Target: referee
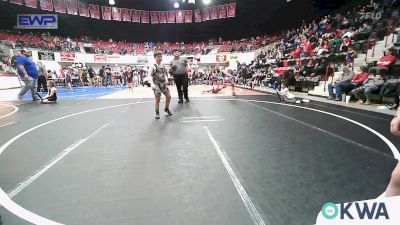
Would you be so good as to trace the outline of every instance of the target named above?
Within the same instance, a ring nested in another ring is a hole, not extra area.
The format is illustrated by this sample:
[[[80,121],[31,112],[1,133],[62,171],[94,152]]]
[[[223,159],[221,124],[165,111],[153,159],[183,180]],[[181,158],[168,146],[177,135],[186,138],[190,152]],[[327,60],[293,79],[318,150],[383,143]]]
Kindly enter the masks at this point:
[[[180,58],[180,53],[178,49],[174,49],[173,52],[174,59],[172,60],[170,64],[171,68],[170,70],[170,74],[173,75],[174,79],[177,89],[179,99],[178,103],[183,103],[183,97],[185,98],[186,102],[190,102],[188,95],[188,81],[187,60],[184,58]]]

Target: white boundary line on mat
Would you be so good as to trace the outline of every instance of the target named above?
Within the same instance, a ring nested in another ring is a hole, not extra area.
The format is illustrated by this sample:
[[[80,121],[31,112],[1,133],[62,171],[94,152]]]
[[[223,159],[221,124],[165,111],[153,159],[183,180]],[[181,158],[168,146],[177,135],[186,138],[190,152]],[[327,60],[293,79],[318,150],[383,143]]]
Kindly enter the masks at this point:
[[[303,109],[317,112],[321,113],[342,119],[357,125],[371,132],[377,136],[386,143],[391,150],[393,154],[395,159],[400,159],[400,154],[397,148],[384,136],[375,130],[363,124],[343,116],[321,110],[300,106],[281,103],[274,102],[253,100],[239,99],[197,99],[197,101],[239,101],[258,102],[262,103],[279,105]],[[34,224],[47,225],[60,224],[60,223],[53,221],[31,212],[27,210],[20,206],[10,199],[10,198],[0,187],[0,204],[12,213],[17,216],[25,220]],[[23,136],[39,128],[58,121],[75,116],[97,111],[114,108],[133,105],[138,104],[146,103],[150,103],[154,101],[142,101],[144,102],[139,102],[123,104],[99,108],[84,111],[65,116],[40,124],[25,131],[17,135],[0,147],[0,154],[9,146]]]

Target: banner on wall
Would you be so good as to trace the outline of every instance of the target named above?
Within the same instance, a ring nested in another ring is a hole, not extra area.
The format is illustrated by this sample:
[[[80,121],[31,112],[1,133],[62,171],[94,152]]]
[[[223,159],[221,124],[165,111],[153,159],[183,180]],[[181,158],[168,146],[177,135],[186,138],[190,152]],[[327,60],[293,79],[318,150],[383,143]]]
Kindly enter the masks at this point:
[[[193,11],[191,10],[185,10],[184,13],[185,23],[192,23],[193,21]]]
[[[121,9],[119,8],[113,7],[112,10],[112,14],[113,20],[117,21],[121,21]]]
[[[168,11],[168,23],[175,23],[175,11]]]
[[[24,0],[10,0],[10,3],[21,5],[23,5]]]
[[[103,20],[111,20],[111,13],[112,15],[111,11],[111,7],[108,7],[102,6],[102,16]]]
[[[67,9],[68,14],[74,15],[78,15],[78,10],[77,1],[72,0],[68,0],[66,1]]]
[[[79,15],[84,17],[88,17],[90,16],[89,13],[89,9],[88,4],[81,2],[79,2],[78,5],[79,11]]]
[[[210,20],[210,9],[209,8],[205,8],[202,10],[203,14],[202,12],[203,17],[203,21],[207,21]]]
[[[226,62],[227,60],[227,56],[225,55],[216,55],[216,62]]]
[[[151,11],[151,23],[154,24],[158,24],[159,22],[159,12],[157,11]]]
[[[58,29],[58,15],[56,14],[18,14],[17,17],[17,28],[20,29]]]
[[[32,8],[37,8],[37,0],[25,0],[25,6]]]
[[[74,61],[75,59],[75,53],[60,53],[61,62],[62,61]]]
[[[107,62],[107,55],[94,55],[94,62]]]
[[[138,63],[148,63],[148,58],[146,56],[140,55],[139,57],[138,55],[137,62]]]
[[[53,0],[54,4],[54,6],[55,12],[62,13],[66,13],[66,5],[65,0]]]
[[[210,18],[211,20],[215,20],[218,19],[218,7],[213,7],[211,8],[210,9]]]
[[[51,11],[53,11],[53,5],[52,0],[40,0],[40,5],[42,10]]]
[[[166,11],[163,11],[159,12],[159,22],[161,23],[165,23],[163,24],[167,23],[167,21],[168,13]]]
[[[149,23],[149,11],[141,11],[141,22],[143,23],[147,23],[145,24]]]
[[[39,60],[50,61],[54,61],[55,59],[54,53],[52,52],[38,52],[38,56]]]
[[[219,16],[220,19],[222,19],[226,18],[226,6],[224,5],[220,6],[218,6]]]
[[[32,8],[38,8],[39,3],[42,10],[50,11],[54,10],[59,13],[67,13],[73,15],[79,15],[83,17],[87,17],[99,19],[132,22],[148,24],[149,23],[153,24],[166,23],[193,23],[193,13],[194,15],[194,22],[198,23],[204,21],[222,19],[236,17],[236,3],[234,3],[207,8],[192,10],[160,11],[147,11],[131,9],[102,6],[90,4],[76,0],[10,0],[10,3],[15,4],[22,5],[25,3],[26,6]],[[102,12],[99,11],[101,6]]]
[[[127,22],[131,22],[131,11],[130,9],[122,8],[121,10],[122,16],[122,20]]]
[[[229,63],[229,67],[231,68],[235,68],[237,67],[238,55],[234,54],[233,54],[229,56],[229,61],[228,59]]]
[[[198,10],[195,10],[195,22],[197,23],[202,22],[201,12],[200,9],[196,9]]]
[[[140,11],[138,10],[133,10],[135,9],[131,10],[132,18],[132,22],[139,23],[140,23]]]
[[[90,4],[89,5],[90,14],[91,18],[100,19],[100,10],[98,5],[94,5]]]
[[[182,23],[184,22],[184,18],[183,11],[181,10],[177,10],[176,13],[176,23]]]
[[[227,16],[228,18],[235,17],[236,15],[236,3],[230,3],[232,4],[228,4],[227,7]]]

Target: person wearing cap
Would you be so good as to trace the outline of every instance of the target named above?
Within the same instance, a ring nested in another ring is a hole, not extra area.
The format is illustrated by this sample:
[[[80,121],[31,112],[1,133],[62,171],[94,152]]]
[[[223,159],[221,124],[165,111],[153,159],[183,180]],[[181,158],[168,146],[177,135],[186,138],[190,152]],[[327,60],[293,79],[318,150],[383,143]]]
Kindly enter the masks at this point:
[[[174,79],[177,89],[179,99],[178,103],[183,103],[183,97],[185,98],[186,102],[190,102],[188,95],[188,72],[187,68],[188,64],[186,59],[182,58],[180,58],[180,54],[179,50],[175,49],[173,52],[174,59],[171,61],[170,66],[171,67],[170,71],[169,71],[172,76],[173,74]]]
[[[159,107],[160,103],[161,95],[164,94],[166,98],[166,100],[164,112],[168,114],[168,116],[171,116],[172,114],[169,109],[169,105],[170,103],[171,97],[168,86],[167,85],[168,82],[167,71],[162,63],[162,53],[157,51],[154,53],[155,63],[149,67],[149,71],[148,74],[149,78],[148,80],[154,92],[155,98],[155,110],[156,114],[155,118],[160,119]]]
[[[38,99],[36,95],[36,81],[38,78],[38,72],[37,65],[29,58],[30,54],[26,49],[22,49],[24,50],[21,50],[21,54],[18,58],[17,56],[16,62],[17,72],[21,79],[24,83],[25,85],[21,90],[18,95],[18,99],[22,99],[23,95],[29,90],[31,90],[31,93],[33,101],[37,101]]]

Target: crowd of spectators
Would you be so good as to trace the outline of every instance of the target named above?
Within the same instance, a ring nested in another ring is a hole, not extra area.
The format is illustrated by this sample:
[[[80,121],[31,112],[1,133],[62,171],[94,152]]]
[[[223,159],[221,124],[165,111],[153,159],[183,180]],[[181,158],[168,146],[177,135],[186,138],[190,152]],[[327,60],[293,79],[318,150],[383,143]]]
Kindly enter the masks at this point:
[[[188,43],[180,42],[172,43],[168,42],[160,43],[151,42],[137,43],[126,41],[115,41],[111,39],[106,41],[102,40],[95,40],[89,37],[85,36],[77,38],[54,36],[47,32],[41,33],[32,33],[34,32],[23,33],[20,31],[15,32],[7,31],[0,31],[0,42],[13,48],[34,48],[51,51],[68,52],[82,52],[102,54],[138,55],[156,51],[160,51],[167,55],[171,55],[173,50],[178,49],[184,54],[203,55],[207,54],[214,50],[218,52],[246,52],[253,51],[267,45],[273,41],[277,40],[277,36],[264,36],[253,37],[245,39],[230,41],[223,41],[221,37],[217,40],[211,40],[204,42],[198,42]]]
[[[370,104],[370,92],[379,93],[380,88],[386,81],[394,82],[392,78],[400,75],[393,67],[396,61],[396,49],[390,49],[376,62],[367,63],[361,68],[356,68],[356,74],[364,74],[361,80],[356,80],[351,85],[354,74],[354,60],[358,53],[366,53],[367,49],[394,29],[399,18],[398,1],[389,1],[384,4],[372,3],[355,7],[343,15],[339,14],[325,16],[318,20],[314,20],[308,23],[304,21],[300,27],[291,29],[284,32],[284,36],[275,47],[262,53],[249,65],[239,65],[237,83],[250,86],[267,86],[278,88],[283,79],[292,87],[299,91],[312,89],[321,80],[326,80],[331,77],[338,67],[344,67],[342,75],[336,84],[345,81],[346,85],[337,85],[333,83],[328,87],[331,95],[329,99],[341,100],[343,92],[350,93],[356,98],[361,99],[363,103]],[[376,15],[373,19],[365,14]],[[353,76],[345,76],[348,72]],[[335,88],[336,95],[332,93]]]
[[[173,50],[178,49],[184,54],[207,54],[214,50],[218,52],[244,52],[253,51],[275,42],[273,47],[269,46],[267,50],[263,50],[250,65],[238,63],[237,69],[233,71],[235,83],[252,86],[269,86],[278,89],[283,80],[291,87],[301,91],[305,88],[308,90],[313,88],[321,80],[325,80],[335,72],[338,67],[344,67],[342,76],[336,81],[331,83],[328,87],[330,99],[339,100],[342,93],[350,93],[369,105],[371,93],[389,85],[384,82],[394,75],[390,67],[396,62],[396,53],[392,50],[387,52],[378,62],[358,68],[353,72],[354,60],[359,52],[365,53],[376,41],[380,40],[397,26],[399,16],[398,1],[394,0],[380,4],[372,2],[366,5],[357,6],[342,14],[327,15],[309,22],[303,21],[301,26],[284,31],[280,35],[255,37],[233,41],[225,41],[221,39],[198,43],[185,43],[181,42],[171,43],[155,43],[151,42],[141,43],[107,40],[109,41],[94,40],[88,37],[83,37],[74,39],[51,36],[48,32],[37,35],[32,33],[22,34],[14,34],[6,32],[0,32],[0,39],[3,43],[18,47],[33,47],[48,50],[67,51],[89,51],[102,54],[123,54],[138,55],[157,50],[167,55],[171,54]],[[191,82],[195,84],[210,84],[215,80],[223,80],[221,69],[216,68],[203,70],[194,70],[191,74]],[[123,76],[117,75],[125,73],[123,68],[112,72],[112,82],[108,81],[101,85],[108,85],[113,84],[115,80],[120,80],[120,84],[125,84]],[[73,79],[78,80],[85,85],[85,70],[77,70],[70,68]],[[104,75],[103,80],[109,80]]]

